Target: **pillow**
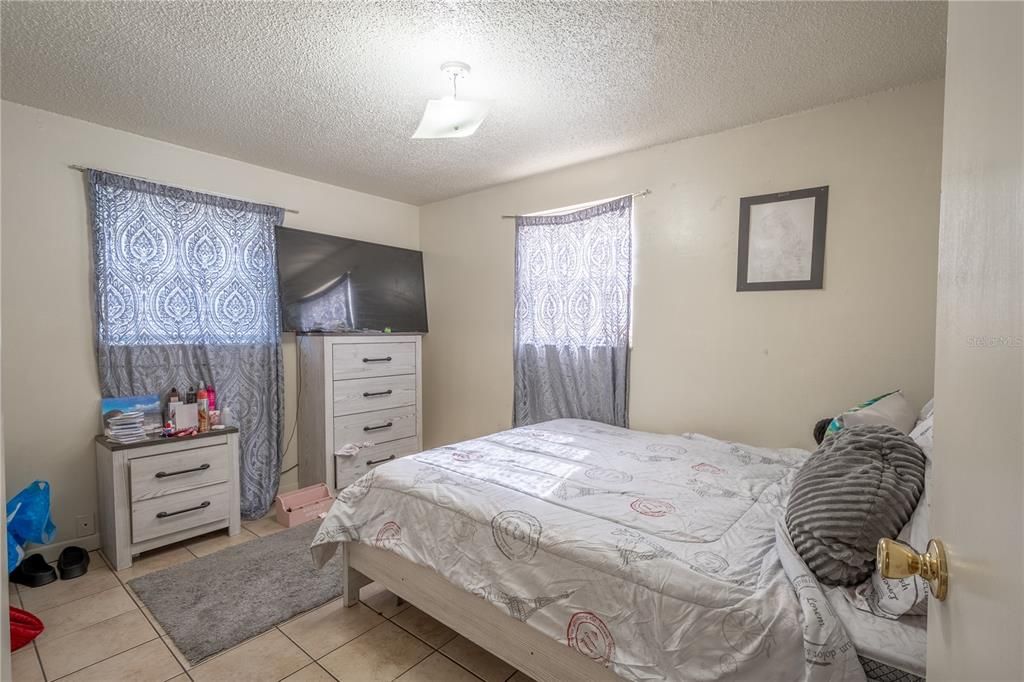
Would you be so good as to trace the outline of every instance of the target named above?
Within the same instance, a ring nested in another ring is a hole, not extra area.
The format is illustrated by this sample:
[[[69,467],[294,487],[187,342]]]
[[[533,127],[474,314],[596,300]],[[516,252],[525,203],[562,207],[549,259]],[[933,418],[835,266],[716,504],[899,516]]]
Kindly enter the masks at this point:
[[[927,416],[921,419],[910,433],[909,436],[921,449],[929,460],[931,460],[933,451],[933,429],[934,415],[930,411]]]
[[[909,520],[924,489],[925,456],[916,443],[896,428],[886,425],[858,425],[845,427],[839,432],[828,436],[795,477],[786,512],[786,523],[795,548],[812,572],[826,585],[855,585],[869,578],[874,568],[877,541],[884,537],[895,537]]]
[[[896,619],[904,615],[927,615],[930,590],[928,583],[918,576],[896,579],[885,578],[875,569],[870,581],[856,587],[856,594],[863,602],[863,606],[876,615],[890,619]],[[896,538],[920,552],[925,550],[931,536],[929,530],[928,486],[930,480],[932,444],[932,403],[930,400],[921,411],[920,420],[909,436],[921,448],[927,459],[925,467],[925,488],[910,519]]]
[[[877,570],[873,573],[871,582],[875,595],[874,605],[888,617],[898,617],[904,615],[926,615],[930,590],[927,582],[918,576],[899,579],[885,579]],[[928,416],[914,430],[911,435],[928,459],[925,466],[925,488],[910,519],[896,538],[909,545],[919,552],[925,551],[930,538],[929,525],[929,514],[927,489],[931,470],[931,449],[932,417]]]
[[[934,399],[931,399],[923,406],[918,416],[918,423],[927,419],[933,415],[934,411]]]
[[[828,429],[830,433],[835,433],[848,426],[865,425],[889,425],[908,435],[918,419],[900,389],[875,398],[844,412],[833,420]]]

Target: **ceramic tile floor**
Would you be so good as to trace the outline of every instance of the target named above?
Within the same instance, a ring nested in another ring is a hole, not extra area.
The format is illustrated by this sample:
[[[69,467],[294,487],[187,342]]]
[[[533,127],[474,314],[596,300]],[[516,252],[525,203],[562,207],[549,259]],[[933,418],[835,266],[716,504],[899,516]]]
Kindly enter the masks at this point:
[[[373,584],[362,589],[360,605],[346,609],[338,599],[291,619],[192,668],[126,584],[135,577],[283,530],[271,517],[243,524],[243,533],[231,539],[224,530],[143,555],[130,569],[114,573],[98,552],[93,553],[88,575],[69,581],[59,581],[36,589],[11,585],[11,603],[31,611],[42,619],[47,628],[35,642],[12,654],[13,682],[85,681],[110,682],[216,682],[233,680],[279,682],[388,682],[395,679],[401,682],[531,682],[529,678],[407,603],[399,606],[394,595]]]

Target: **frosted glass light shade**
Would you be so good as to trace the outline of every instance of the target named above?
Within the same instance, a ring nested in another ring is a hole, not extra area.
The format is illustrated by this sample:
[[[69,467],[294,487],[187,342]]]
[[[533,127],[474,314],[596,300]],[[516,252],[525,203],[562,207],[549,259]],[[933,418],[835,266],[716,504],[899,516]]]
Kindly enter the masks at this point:
[[[490,102],[446,98],[428,100],[421,122],[412,136],[413,139],[446,138],[457,138],[471,136],[484,120],[490,108]]]

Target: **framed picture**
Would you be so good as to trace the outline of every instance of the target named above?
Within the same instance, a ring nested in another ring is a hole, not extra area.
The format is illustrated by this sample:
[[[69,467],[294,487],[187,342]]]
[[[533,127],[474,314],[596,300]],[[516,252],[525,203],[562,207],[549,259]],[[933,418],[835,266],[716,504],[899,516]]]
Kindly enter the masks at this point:
[[[761,291],[823,288],[823,274],[828,195],[828,186],[741,198],[738,245],[737,291]]]

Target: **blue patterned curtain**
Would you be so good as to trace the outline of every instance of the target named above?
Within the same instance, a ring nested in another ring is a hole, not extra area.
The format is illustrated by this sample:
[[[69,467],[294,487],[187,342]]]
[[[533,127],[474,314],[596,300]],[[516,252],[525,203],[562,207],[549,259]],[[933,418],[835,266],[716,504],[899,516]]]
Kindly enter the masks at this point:
[[[517,217],[516,254],[514,377],[514,424],[518,426],[567,417],[593,420],[628,427],[628,366],[631,306],[632,200],[629,196],[567,214]]]
[[[168,392],[174,386],[181,392],[204,381],[216,387],[218,408],[230,407],[240,431],[241,512],[246,519],[265,516],[276,494],[280,477],[283,385],[274,229],[284,219],[282,209],[193,192],[98,171],[89,171],[96,284],[97,354],[101,391],[104,397]]]

